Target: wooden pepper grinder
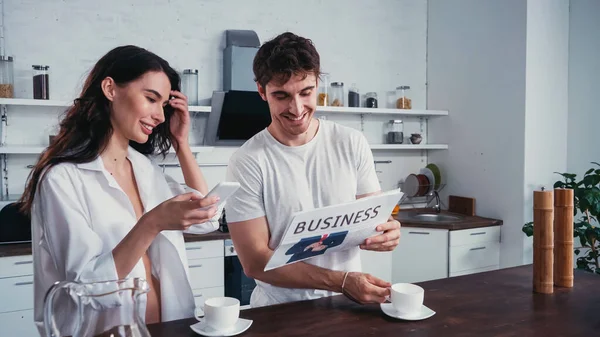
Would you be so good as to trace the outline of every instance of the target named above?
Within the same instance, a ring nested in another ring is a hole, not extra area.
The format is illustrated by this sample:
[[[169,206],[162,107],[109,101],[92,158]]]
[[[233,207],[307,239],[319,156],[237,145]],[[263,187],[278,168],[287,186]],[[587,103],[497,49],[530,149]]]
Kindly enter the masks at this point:
[[[554,189],[554,207],[555,211],[554,226],[554,243],[555,247],[554,264],[554,284],[558,287],[573,287],[574,273],[573,261],[574,255],[573,247],[574,243],[573,233],[574,201],[574,193],[573,189]]]
[[[534,202],[533,227],[534,231],[533,238],[533,288],[534,292],[548,294],[553,292],[553,249],[554,241],[553,228],[554,206],[553,191],[545,191],[543,187],[541,191],[534,191]]]

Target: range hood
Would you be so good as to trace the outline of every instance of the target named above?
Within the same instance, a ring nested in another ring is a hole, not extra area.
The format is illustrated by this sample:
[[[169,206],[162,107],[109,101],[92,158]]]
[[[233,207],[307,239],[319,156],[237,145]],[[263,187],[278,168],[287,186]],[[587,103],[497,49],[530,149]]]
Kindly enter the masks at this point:
[[[231,90],[229,91],[214,91],[212,98],[211,109],[206,126],[204,140],[205,146],[239,146],[256,134],[268,126],[272,122],[268,105],[260,96],[257,91],[245,91]]]
[[[259,95],[257,89],[252,68],[255,55],[259,48],[260,44],[257,34],[250,30],[225,30],[226,46],[223,51],[223,91],[213,91],[211,103],[211,111],[208,118],[204,135],[204,146],[238,146],[268,126],[271,121],[268,105]]]

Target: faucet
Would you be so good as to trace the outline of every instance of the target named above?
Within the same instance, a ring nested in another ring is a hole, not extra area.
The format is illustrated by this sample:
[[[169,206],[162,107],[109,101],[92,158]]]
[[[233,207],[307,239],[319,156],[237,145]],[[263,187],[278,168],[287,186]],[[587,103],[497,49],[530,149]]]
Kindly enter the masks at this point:
[[[437,190],[434,190],[433,193],[435,197],[436,202],[432,209],[434,209],[436,213],[441,213],[441,204],[439,194]]]

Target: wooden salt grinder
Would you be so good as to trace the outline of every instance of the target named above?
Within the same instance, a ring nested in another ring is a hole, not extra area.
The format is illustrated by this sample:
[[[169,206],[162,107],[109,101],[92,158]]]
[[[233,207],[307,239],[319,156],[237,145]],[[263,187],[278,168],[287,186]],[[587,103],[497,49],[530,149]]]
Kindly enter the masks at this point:
[[[574,247],[573,229],[574,205],[574,193],[573,189],[554,189],[554,209],[555,213],[554,224],[554,243],[555,247],[554,258],[554,284],[558,287],[573,287],[574,273],[573,269]]]
[[[553,246],[554,242],[553,227],[553,205],[553,191],[544,191],[542,187],[542,191],[534,191],[533,227],[534,231],[533,238],[533,291],[537,293],[542,293],[546,294],[553,293]]]

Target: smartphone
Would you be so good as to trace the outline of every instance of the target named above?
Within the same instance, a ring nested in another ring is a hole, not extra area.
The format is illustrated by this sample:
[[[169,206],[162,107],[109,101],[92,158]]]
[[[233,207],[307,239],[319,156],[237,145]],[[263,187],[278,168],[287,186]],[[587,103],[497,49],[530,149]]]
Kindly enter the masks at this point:
[[[220,197],[220,200],[216,204],[217,207],[219,207],[231,196],[240,188],[240,184],[237,182],[219,182],[206,196],[206,198],[214,196]],[[206,208],[200,208],[203,209],[208,209]]]

